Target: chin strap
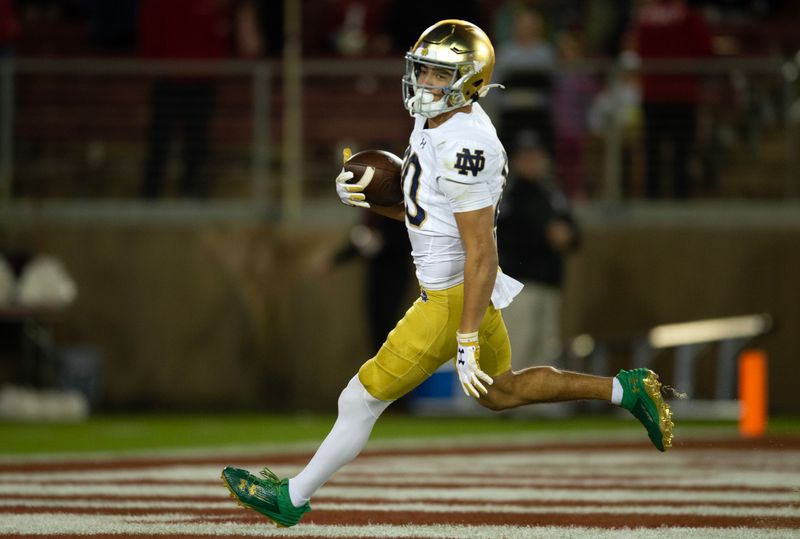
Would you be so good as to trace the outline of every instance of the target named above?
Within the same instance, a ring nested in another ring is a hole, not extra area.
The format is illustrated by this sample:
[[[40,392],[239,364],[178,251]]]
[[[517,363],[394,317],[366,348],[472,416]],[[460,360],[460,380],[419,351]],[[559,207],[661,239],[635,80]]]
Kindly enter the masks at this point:
[[[416,103],[422,100],[422,94],[427,90],[422,90],[406,100],[405,104],[409,114],[413,117],[417,115],[420,115],[427,118],[434,117],[448,110],[440,110],[414,111],[413,108]],[[477,93],[477,97],[473,96],[472,101],[476,101],[478,98],[482,98],[486,96],[490,90],[494,88],[505,89],[505,86],[499,83],[492,83],[481,88]]]
[[[497,83],[492,83],[481,88],[478,92],[478,94],[479,98],[483,98],[489,91],[490,90],[494,88],[505,89],[505,86],[501,84]]]
[[[427,103],[423,103],[423,97],[425,93],[430,93],[426,90],[421,90],[411,97],[406,102],[406,108],[412,117],[418,114],[424,117],[429,118],[434,117],[447,111],[447,107],[445,105],[445,98],[443,98],[438,101],[432,101]],[[414,106],[419,104],[419,110],[414,111]],[[422,109],[427,106],[426,110]]]

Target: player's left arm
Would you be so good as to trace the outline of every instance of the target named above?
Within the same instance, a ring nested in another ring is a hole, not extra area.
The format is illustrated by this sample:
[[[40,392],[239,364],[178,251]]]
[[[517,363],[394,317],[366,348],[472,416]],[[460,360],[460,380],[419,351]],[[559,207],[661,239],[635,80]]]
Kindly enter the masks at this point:
[[[503,175],[505,157],[501,150],[481,140],[464,139],[452,143],[446,148],[438,186],[448,199],[465,252],[464,275],[464,305],[458,333],[472,333],[478,331],[485,312],[490,302],[498,270],[498,258],[495,235],[496,205],[498,197],[499,180]]]
[[[502,153],[482,150],[480,142],[460,140],[445,150],[442,169],[443,173],[439,178],[438,187],[448,199],[465,252],[463,309],[457,333],[457,352],[455,363],[462,386],[466,394],[478,398],[488,392],[486,385],[491,385],[494,380],[480,368],[480,353],[479,330],[485,313],[490,303],[498,269],[498,258],[494,230],[496,197],[493,193],[500,169]]]
[[[454,214],[466,253],[464,272],[464,304],[458,332],[463,334],[477,332],[480,327],[484,314],[489,305],[497,274],[498,262],[498,257],[494,234],[494,209],[491,205],[482,209]]]
[[[488,392],[486,385],[493,384],[493,379],[480,368],[480,353],[479,330],[484,315],[491,299],[491,295],[497,273],[498,259],[493,230],[494,224],[494,208],[490,206],[476,210],[455,213],[455,218],[466,252],[464,272],[464,301],[462,315],[456,336],[457,342],[457,352],[455,363],[461,384],[465,394],[477,398]]]

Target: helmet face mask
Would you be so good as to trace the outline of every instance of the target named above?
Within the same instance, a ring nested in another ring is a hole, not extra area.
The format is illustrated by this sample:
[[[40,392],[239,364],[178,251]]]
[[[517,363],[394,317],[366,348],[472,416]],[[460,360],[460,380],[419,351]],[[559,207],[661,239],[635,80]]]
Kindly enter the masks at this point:
[[[432,62],[422,61],[406,56],[406,76],[403,80],[404,102],[409,111],[425,117],[432,117],[442,113],[451,103],[456,95],[454,88],[457,72],[450,66]],[[450,81],[445,85],[424,84],[418,81],[422,66],[426,66],[432,70],[445,70],[451,73]]]
[[[494,51],[490,41],[480,28],[466,21],[454,20],[445,20],[437,23],[426,30],[412,48],[406,55],[406,68],[402,83],[404,105],[412,116],[417,115],[430,118],[468,105],[484,95],[491,86],[489,82],[494,65]],[[417,78],[423,65],[435,70],[446,70],[453,73],[450,83],[444,86],[425,84],[420,84]]]

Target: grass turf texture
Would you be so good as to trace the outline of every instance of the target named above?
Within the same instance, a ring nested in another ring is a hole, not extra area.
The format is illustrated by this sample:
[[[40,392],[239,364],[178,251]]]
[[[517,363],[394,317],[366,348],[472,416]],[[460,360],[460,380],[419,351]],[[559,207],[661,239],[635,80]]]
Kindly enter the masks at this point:
[[[93,417],[83,423],[65,424],[0,422],[0,454],[16,454],[102,451],[106,452],[257,445],[278,442],[320,442],[333,424],[334,416],[284,416],[250,414],[228,415],[185,414],[181,415],[110,415]],[[587,430],[638,430],[642,427],[633,421],[607,416],[587,416],[563,420],[507,419],[499,417],[454,418],[426,418],[387,414],[376,425],[372,439],[379,440],[432,437],[485,436],[531,432],[573,432]],[[770,418],[768,434],[775,436],[800,434],[800,418]],[[677,428],[730,428],[732,434],[736,432],[736,422],[713,422],[683,421]]]

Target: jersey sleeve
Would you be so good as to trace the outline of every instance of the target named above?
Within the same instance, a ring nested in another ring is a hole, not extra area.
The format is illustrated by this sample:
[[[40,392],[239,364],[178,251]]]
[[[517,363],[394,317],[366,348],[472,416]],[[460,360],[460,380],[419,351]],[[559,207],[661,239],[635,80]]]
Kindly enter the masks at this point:
[[[448,200],[454,213],[459,213],[481,209],[494,204],[493,191],[492,186],[502,174],[505,163],[505,159],[501,151],[489,144],[474,140],[463,139],[443,144],[436,148],[437,172],[437,181],[439,188]]]

